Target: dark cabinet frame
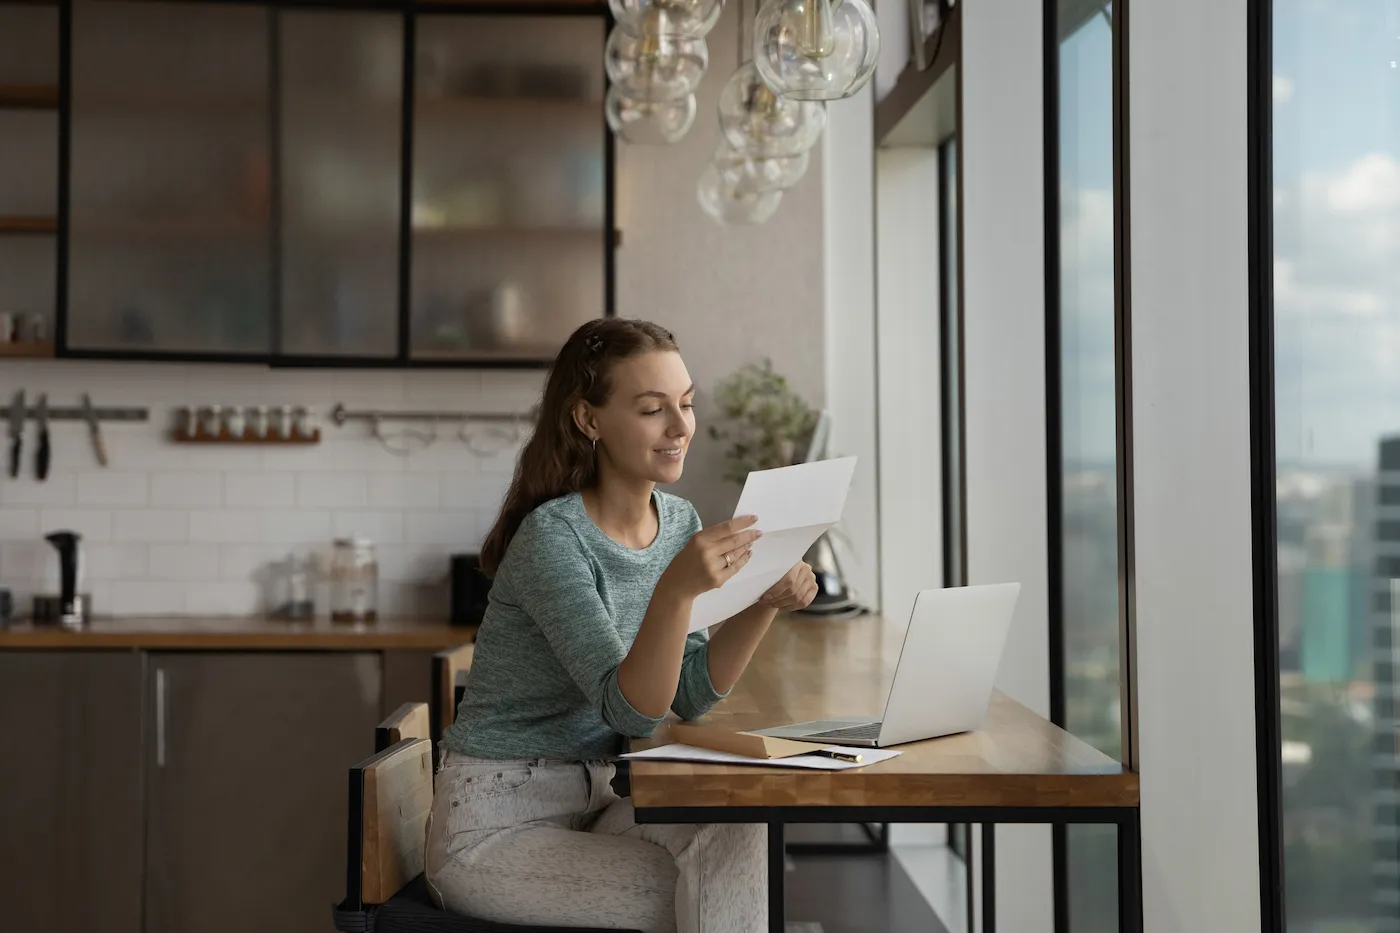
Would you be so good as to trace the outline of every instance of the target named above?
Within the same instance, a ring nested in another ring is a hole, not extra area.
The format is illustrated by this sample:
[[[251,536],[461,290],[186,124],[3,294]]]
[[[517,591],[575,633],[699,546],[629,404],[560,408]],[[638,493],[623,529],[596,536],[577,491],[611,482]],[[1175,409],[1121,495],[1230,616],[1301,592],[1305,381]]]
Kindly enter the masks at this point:
[[[417,20],[420,15],[517,17],[568,16],[598,18],[605,37],[614,22],[605,2],[554,0],[480,3],[468,0],[163,0],[176,3],[241,5],[265,8],[274,14],[281,10],[314,11],[330,17],[342,12],[399,12],[403,20],[403,67],[400,124],[400,215],[398,249],[399,268],[396,353],[391,356],[282,353],[282,201],[278,171],[272,172],[269,232],[269,347],[266,353],[172,351],[153,349],[93,349],[69,346],[68,337],[68,295],[72,101],[72,0],[59,0],[59,166],[54,333],[56,357],[72,359],[260,364],[283,368],[433,369],[541,369],[551,364],[547,358],[413,358],[411,346],[413,236],[412,215]],[[599,235],[603,242],[604,316],[615,317],[615,251],[620,239],[616,228],[615,205],[616,140],[607,125],[601,100],[598,106],[599,131],[604,135],[604,216]],[[270,164],[281,164],[281,107],[278,45],[280,16],[269,16],[271,49]]]

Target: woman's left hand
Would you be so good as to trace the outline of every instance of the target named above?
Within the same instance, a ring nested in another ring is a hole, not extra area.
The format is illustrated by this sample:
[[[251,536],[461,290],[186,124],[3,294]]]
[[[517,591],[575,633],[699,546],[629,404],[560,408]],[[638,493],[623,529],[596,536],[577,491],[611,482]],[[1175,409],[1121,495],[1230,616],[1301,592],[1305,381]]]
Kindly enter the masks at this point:
[[[777,583],[759,599],[759,604],[781,611],[797,611],[809,606],[819,591],[814,574],[810,566],[804,562],[799,562]]]

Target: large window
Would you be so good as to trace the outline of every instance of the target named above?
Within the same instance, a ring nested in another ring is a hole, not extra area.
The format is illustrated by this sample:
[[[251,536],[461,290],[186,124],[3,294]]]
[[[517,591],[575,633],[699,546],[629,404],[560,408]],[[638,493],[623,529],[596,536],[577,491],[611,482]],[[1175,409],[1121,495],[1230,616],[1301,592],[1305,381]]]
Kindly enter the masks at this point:
[[[1395,579],[1400,576],[1400,3],[1395,0],[1274,0],[1272,45],[1273,291],[1277,617],[1280,679],[1284,902],[1289,933],[1390,933],[1400,930],[1400,762],[1397,753],[1396,627],[1400,622]]]
[[[1115,300],[1114,77],[1114,6],[1085,0],[1058,0],[1055,11],[1057,54],[1054,64],[1058,178],[1047,178],[1058,199],[1057,295],[1052,296],[1051,312],[1058,352],[1050,370],[1058,396],[1058,428],[1059,476],[1050,498],[1060,539],[1050,541],[1058,598],[1052,610],[1059,656],[1052,659],[1062,699],[1059,718],[1067,730],[1115,758],[1121,757],[1120,660],[1120,585],[1117,430],[1118,420]],[[1106,933],[1117,929],[1116,878],[1116,836],[1113,826],[1070,826],[1063,840],[1061,914],[1072,933]]]

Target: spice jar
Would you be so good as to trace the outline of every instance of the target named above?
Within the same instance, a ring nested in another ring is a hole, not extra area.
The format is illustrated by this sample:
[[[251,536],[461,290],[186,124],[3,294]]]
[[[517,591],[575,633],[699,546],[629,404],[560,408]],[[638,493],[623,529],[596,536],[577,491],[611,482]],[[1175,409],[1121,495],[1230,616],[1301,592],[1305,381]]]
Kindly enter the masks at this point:
[[[377,618],[378,579],[378,564],[373,542],[357,537],[335,539],[329,570],[331,613],[332,622],[341,623],[357,623],[374,622]]]

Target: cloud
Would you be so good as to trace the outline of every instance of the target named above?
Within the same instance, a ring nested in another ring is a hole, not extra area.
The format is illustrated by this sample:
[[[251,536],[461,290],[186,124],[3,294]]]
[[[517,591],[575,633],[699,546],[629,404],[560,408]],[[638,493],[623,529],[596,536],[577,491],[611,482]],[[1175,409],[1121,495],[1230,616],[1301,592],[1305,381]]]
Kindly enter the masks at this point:
[[[1274,201],[1274,284],[1278,446],[1280,458],[1304,457],[1317,461],[1373,466],[1378,436],[1400,429],[1400,161],[1386,154],[1364,154],[1335,172],[1309,172],[1276,189]]]
[[[1400,207],[1400,163],[1388,155],[1374,153],[1363,156],[1355,162],[1338,177],[1323,180],[1329,206],[1334,210],[1350,213],[1367,213],[1392,211]]]
[[[1274,75],[1272,79],[1272,95],[1275,103],[1286,103],[1292,100],[1294,93],[1294,85],[1292,80],[1282,75]]]

